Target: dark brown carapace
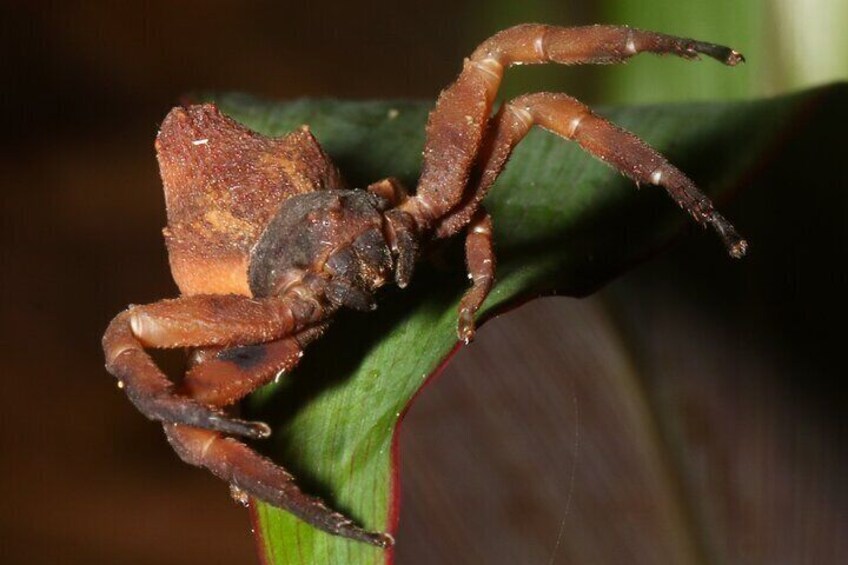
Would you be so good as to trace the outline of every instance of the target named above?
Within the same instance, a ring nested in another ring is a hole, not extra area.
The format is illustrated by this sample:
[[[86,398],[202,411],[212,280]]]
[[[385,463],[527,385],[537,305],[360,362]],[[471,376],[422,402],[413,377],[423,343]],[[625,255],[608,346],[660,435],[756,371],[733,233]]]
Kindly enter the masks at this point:
[[[744,255],[746,243],[684,174],[635,136],[607,122],[572,97],[553,93],[526,94],[503,104],[493,114],[493,104],[505,68],[514,64],[562,63],[617,63],[643,51],[695,59],[702,53],[732,67],[744,58],[727,47],[619,26],[568,28],[524,24],[501,32],[482,43],[466,61],[457,80],[442,92],[429,118],[421,175],[414,196],[393,179],[381,180],[363,190],[347,189],[337,170],[306,127],[281,138],[270,139],[245,129],[209,105],[174,108],[163,122],[156,143],[168,210],[168,227],[164,230],[173,274],[182,294],[177,298],[129,308],[113,319],[103,339],[107,367],[143,415],[162,422],[173,448],[186,462],[207,468],[240,491],[287,510],[324,531],[386,547],[393,542],[388,534],[369,532],[299,490],[290,474],[233,437],[264,438],[271,432],[265,424],[236,419],[225,409],[297,363],[307,345],[321,335],[339,308],[372,309],[375,291],[389,282],[406,286],[424,244],[465,230],[467,263],[472,284],[459,305],[458,336],[467,343],[474,334],[474,315],[492,287],[495,267],[491,219],[480,204],[514,148],[535,124],[574,142],[638,183],[660,185],[700,224],[714,227],[734,258]],[[161,372],[144,349],[192,347],[191,365],[178,388]]]

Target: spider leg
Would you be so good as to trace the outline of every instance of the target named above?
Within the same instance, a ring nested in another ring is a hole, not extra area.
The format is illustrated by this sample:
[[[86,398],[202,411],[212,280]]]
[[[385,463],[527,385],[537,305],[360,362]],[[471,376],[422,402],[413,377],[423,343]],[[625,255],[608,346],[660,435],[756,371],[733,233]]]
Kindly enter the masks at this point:
[[[292,333],[324,318],[327,314],[316,300],[302,297],[296,293],[288,293],[284,297],[252,298],[241,295],[191,295],[128,308],[129,322],[134,334],[145,347],[165,348],[211,346],[228,346],[238,344],[266,342]]]
[[[271,381],[279,374],[292,369],[303,354],[300,345],[291,337],[263,344],[202,351],[198,354],[202,358],[186,374],[183,381],[178,389],[178,393],[207,405],[218,406],[227,406],[233,404],[251,392]]]
[[[197,350],[192,355],[189,368],[178,390],[179,393],[210,406],[221,407],[232,405],[260,387],[268,383],[282,373],[290,371],[296,366],[302,357],[305,347],[324,333],[329,324],[319,324],[294,336],[258,345],[237,346],[229,348],[205,348]]]
[[[578,27],[560,27],[541,24],[522,24],[499,32],[480,44],[470,59],[481,61],[491,58],[503,66],[518,64],[538,64],[552,62],[564,64],[604,64],[619,63],[639,53],[671,54],[687,59],[697,59],[701,53],[727,65],[733,66],[745,61],[742,54],[728,47],[681,37],[616,25],[597,25]]]
[[[262,456],[243,443],[213,431],[174,424],[165,426],[165,432],[174,450],[187,463],[205,468],[234,487],[270,504],[284,509],[312,525],[324,531],[384,548],[392,545],[393,539],[389,534],[367,531],[354,524],[351,520],[327,507],[320,499],[303,493],[296,485],[294,477],[283,468]]]
[[[207,469],[239,491],[286,510],[314,526],[327,532],[384,547],[392,545],[392,538],[387,534],[366,531],[344,516],[330,509],[320,499],[303,493],[295,483],[295,478],[285,469],[259,454],[243,443],[214,431],[177,424],[164,424],[164,430],[174,450],[187,463]],[[181,390],[195,398],[218,408],[231,404],[273,378],[281,370],[291,370],[301,358],[303,348],[323,333],[326,325],[319,325],[295,336],[256,346],[246,346],[214,351],[203,351],[194,359],[196,363],[187,374]]]
[[[513,149],[535,124],[564,138],[574,140],[586,151],[615,168],[638,184],[652,184],[664,187],[669,195],[701,225],[711,225],[723,240],[731,256],[738,258],[744,255],[747,245],[728,221],[714,209],[712,203],[685,174],[668,162],[664,157],[633,134],[609,122],[575,99],[563,94],[539,93],[519,97],[505,105],[497,115],[493,126],[491,147],[486,154],[482,172],[471,199],[449,215],[436,230],[437,237],[448,235],[461,228],[500,173]]]
[[[469,225],[465,243],[465,249],[468,275],[472,282],[472,287],[465,293],[460,302],[457,332],[460,339],[467,343],[473,338],[475,331],[474,315],[490,292],[494,281],[494,273],[496,264],[492,238],[492,223],[490,215],[482,208],[478,208]]]
[[[416,219],[417,224],[429,230],[454,208],[462,203],[474,163],[484,143],[492,106],[506,66],[517,64],[559,63],[564,64],[605,64],[621,62],[641,52],[675,55],[692,60],[704,54],[732,67],[744,60],[741,54],[729,48],[704,42],[620,26],[599,26],[564,28],[528,23],[505,30],[484,41],[465,62],[461,73],[455,82],[442,92],[428,122],[422,169],[416,196],[402,205],[402,209]],[[707,221],[720,231],[727,223]],[[740,252],[738,245],[731,253]]]
[[[123,312],[112,321],[105,334],[103,343],[106,356],[106,369],[118,379],[119,386],[125,389],[128,397],[139,410],[150,419],[168,422],[182,422],[217,430],[225,433],[255,438],[267,437],[270,433],[268,426],[260,422],[250,422],[234,418],[221,411],[204,405],[194,400],[176,395],[174,385],[159,369],[130,329],[129,312]]]
[[[324,314],[320,304],[290,295],[283,299],[252,299],[238,295],[216,296],[194,295],[131,308],[117,316],[109,325],[103,339],[107,370],[116,377],[130,399],[144,415],[153,420],[185,424],[253,438],[267,437],[271,432],[265,423],[239,420],[189,397],[181,396],[172,382],[160,371],[144,347],[195,347],[267,342],[297,331],[305,325],[317,323]]]

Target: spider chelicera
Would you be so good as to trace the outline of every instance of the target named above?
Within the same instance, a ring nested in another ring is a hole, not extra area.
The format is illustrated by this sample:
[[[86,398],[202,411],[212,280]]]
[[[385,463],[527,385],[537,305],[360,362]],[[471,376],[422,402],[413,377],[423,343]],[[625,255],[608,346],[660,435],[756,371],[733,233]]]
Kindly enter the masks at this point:
[[[643,51],[695,59],[702,53],[732,67],[745,59],[739,53],[723,46],[620,26],[565,28],[531,24],[506,29],[485,41],[466,59],[458,79],[441,93],[427,124],[422,171],[413,196],[394,179],[381,180],[362,190],[347,190],[337,170],[306,127],[280,138],[267,138],[242,127],[210,105],[174,108],[162,123],[156,144],[168,211],[168,227],[164,230],[173,274],[182,296],[125,310],[112,321],[103,339],[107,367],[143,415],[162,422],[174,450],[188,463],[205,467],[240,491],[284,509],[327,532],[385,547],[393,542],[388,534],[367,531],[297,488],[292,475],[232,436],[263,439],[271,432],[266,424],[236,419],[224,409],[298,363],[306,346],[321,335],[340,308],[373,309],[375,291],[389,282],[406,287],[425,244],[466,231],[466,260],[472,284],[462,299],[458,315],[458,337],[468,343],[474,333],[474,315],[492,287],[495,268],[491,220],[481,202],[519,142],[535,124],[568,139],[638,183],[662,186],[698,223],[714,227],[733,257],[745,255],[746,243],[691,180],[633,134],[616,127],[573,98],[559,93],[532,93],[508,101],[491,113],[505,67],[516,64],[618,63]],[[192,347],[190,367],[178,387],[163,374],[144,349]]]

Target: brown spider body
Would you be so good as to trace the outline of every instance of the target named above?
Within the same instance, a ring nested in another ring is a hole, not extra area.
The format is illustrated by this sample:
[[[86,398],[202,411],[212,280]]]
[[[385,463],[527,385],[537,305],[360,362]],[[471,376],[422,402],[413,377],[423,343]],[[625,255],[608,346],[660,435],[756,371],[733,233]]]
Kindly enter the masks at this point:
[[[287,201],[267,227],[255,248],[249,270],[249,283],[254,296],[283,295],[295,285],[308,285],[307,276],[317,277],[311,288],[314,295],[323,295],[326,301],[334,307],[344,306],[359,310],[369,310],[374,307],[373,292],[393,277],[394,260],[384,234],[383,213],[388,207],[388,201],[374,194],[358,190],[327,190],[293,197]]]
[[[169,440],[183,460],[207,468],[239,490],[286,509],[325,531],[385,547],[392,542],[388,534],[368,532],[298,489],[289,473],[230,436],[261,438],[271,433],[266,424],[235,419],[223,409],[297,364],[306,346],[324,332],[338,308],[373,309],[375,291],[391,281],[404,288],[410,279],[420,250],[429,240],[448,237],[467,227],[466,258],[472,285],[460,303],[458,336],[467,342],[474,334],[474,315],[493,285],[495,264],[491,220],[480,204],[514,148],[534,124],[573,141],[639,183],[661,185],[698,222],[715,228],[735,258],[745,254],[746,244],[689,179],[636,137],[601,118],[579,102],[563,94],[528,94],[503,104],[493,116],[492,109],[504,68],[512,64],[557,62],[562,64],[620,62],[639,52],[669,53],[691,59],[702,53],[733,66],[743,57],[726,47],[618,26],[573,28],[527,25],[505,30],[483,43],[465,63],[460,77],[441,94],[428,122],[421,177],[412,197],[393,178],[376,182],[364,190],[348,190],[337,170],[306,127],[280,138],[266,138],[239,125],[210,105],[175,108],[163,122],[156,143],[168,211],[168,227],[164,230],[173,276],[183,296],[129,309],[115,317],[103,338],[108,368],[146,417],[164,422]],[[163,375],[144,349],[193,347],[190,367],[179,388]]]

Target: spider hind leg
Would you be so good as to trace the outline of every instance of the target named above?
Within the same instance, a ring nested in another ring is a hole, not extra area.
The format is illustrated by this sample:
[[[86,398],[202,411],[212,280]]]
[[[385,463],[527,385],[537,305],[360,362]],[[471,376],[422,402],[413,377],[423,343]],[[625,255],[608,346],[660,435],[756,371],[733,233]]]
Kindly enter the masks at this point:
[[[478,166],[480,172],[465,202],[443,219],[436,229],[436,237],[447,237],[466,224],[505,165],[512,151],[535,124],[565,139],[575,141],[587,152],[611,166],[638,184],[651,184],[663,187],[672,199],[701,225],[712,227],[723,241],[730,255],[735,258],[743,257],[747,249],[747,243],[734,228],[714,207],[712,203],[685,174],[675,167],[662,155],[632,133],[617,126],[594,113],[586,106],[572,97],[557,93],[536,93],[518,97],[505,104],[494,118]]]

